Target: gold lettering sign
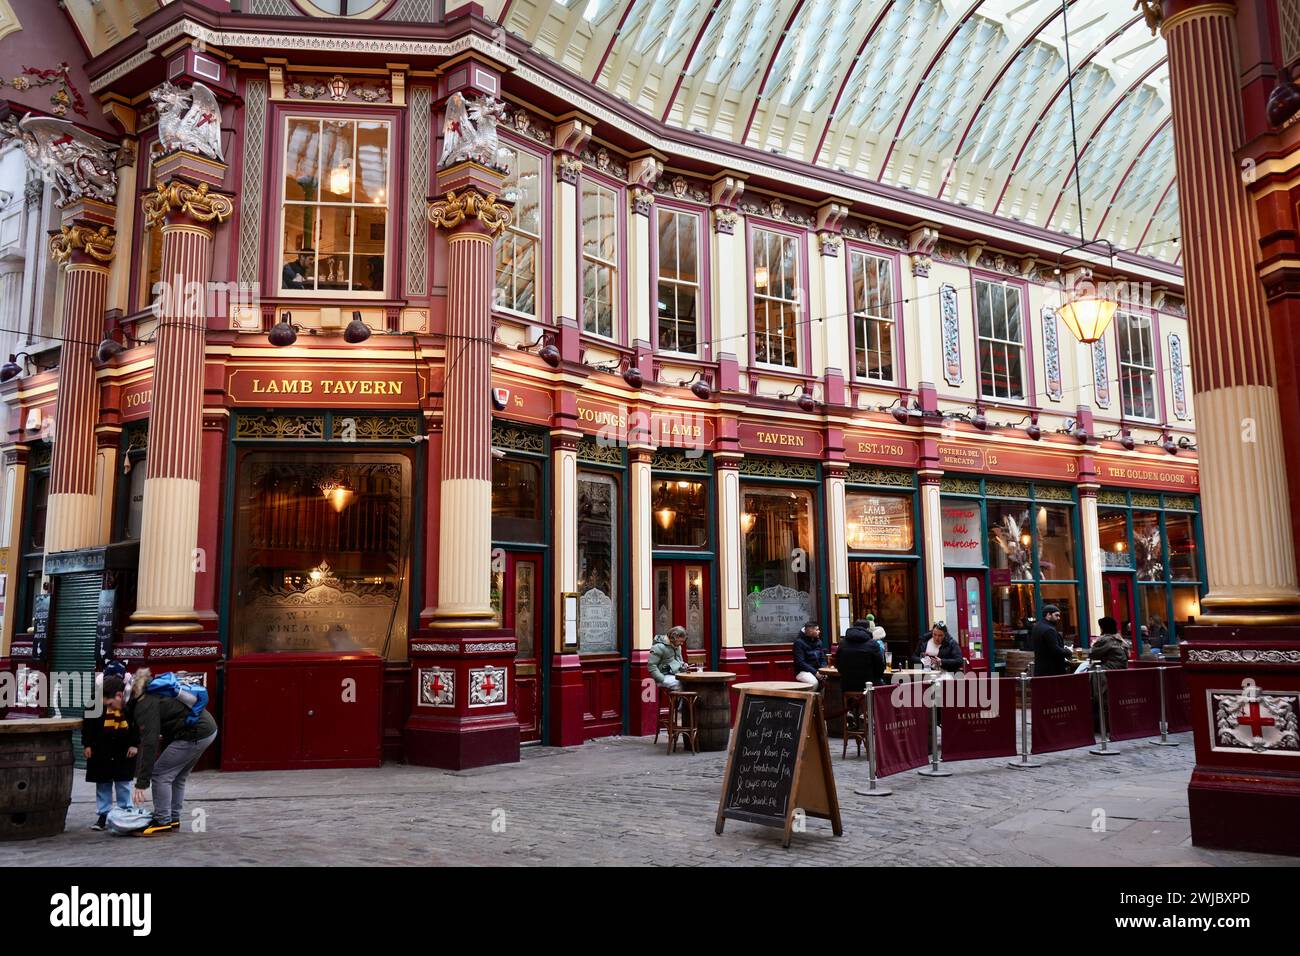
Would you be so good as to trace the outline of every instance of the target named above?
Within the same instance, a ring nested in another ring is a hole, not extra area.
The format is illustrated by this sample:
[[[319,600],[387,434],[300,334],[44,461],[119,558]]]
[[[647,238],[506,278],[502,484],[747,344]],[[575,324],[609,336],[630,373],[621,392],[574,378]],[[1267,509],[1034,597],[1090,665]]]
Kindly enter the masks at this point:
[[[145,406],[151,404],[152,394],[152,389],[126,395],[124,405],[128,409]]]
[[[755,436],[760,444],[797,447],[804,447],[806,442],[803,436],[777,432],[771,432],[757,431]]]
[[[579,421],[601,426],[615,426],[626,429],[627,423],[627,415],[603,409],[594,409],[590,407],[579,405],[577,411]]]

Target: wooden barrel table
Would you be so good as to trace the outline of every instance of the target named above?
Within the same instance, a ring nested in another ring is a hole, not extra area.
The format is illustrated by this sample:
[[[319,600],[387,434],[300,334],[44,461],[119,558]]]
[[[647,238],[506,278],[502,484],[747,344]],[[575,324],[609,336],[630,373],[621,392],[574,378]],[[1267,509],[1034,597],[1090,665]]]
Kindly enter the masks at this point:
[[[696,712],[698,727],[698,742],[700,751],[725,751],[728,747],[730,728],[730,714],[728,686],[738,676],[731,672],[695,671],[691,672],[681,672],[676,675],[684,690],[694,691],[699,695]]]
[[[37,719],[0,720],[0,841],[31,839],[56,835],[63,832],[71,799],[74,763],[72,749],[72,731],[81,725],[80,719],[41,718]]]

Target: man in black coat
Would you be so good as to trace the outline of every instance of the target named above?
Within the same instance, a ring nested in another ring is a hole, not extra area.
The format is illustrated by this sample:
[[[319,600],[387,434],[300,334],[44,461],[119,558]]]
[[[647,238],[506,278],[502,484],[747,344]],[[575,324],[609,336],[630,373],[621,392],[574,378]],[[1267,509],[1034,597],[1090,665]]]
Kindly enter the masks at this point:
[[[795,681],[812,685],[819,685],[820,681],[819,669],[827,665],[827,655],[821,641],[820,627],[816,622],[808,621],[793,641]]]
[[[878,687],[884,684],[885,660],[879,646],[872,637],[867,621],[859,620],[846,630],[836,654],[836,666],[839,672],[843,692],[862,692],[868,683]]]
[[[1034,676],[1054,676],[1067,674],[1073,671],[1073,659],[1065,648],[1063,639],[1057,628],[1063,616],[1057,606],[1049,604],[1044,607],[1043,619],[1035,623],[1031,635],[1031,642],[1035,652]]]

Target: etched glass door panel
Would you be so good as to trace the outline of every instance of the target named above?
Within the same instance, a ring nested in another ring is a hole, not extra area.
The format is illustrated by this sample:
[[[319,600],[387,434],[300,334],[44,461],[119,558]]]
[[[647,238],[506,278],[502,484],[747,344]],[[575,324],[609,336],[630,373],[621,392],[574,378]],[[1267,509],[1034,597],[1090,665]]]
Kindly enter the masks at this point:
[[[392,658],[404,658],[407,632],[411,512],[411,460],[402,454],[351,454],[280,451],[249,452],[241,458],[237,479],[231,640],[232,656],[260,652],[366,651]]]
[[[579,602],[578,633],[580,654],[613,653],[618,651],[617,609],[617,585],[619,569],[617,565],[617,482],[613,477],[594,473],[579,473],[578,480],[578,585]]]

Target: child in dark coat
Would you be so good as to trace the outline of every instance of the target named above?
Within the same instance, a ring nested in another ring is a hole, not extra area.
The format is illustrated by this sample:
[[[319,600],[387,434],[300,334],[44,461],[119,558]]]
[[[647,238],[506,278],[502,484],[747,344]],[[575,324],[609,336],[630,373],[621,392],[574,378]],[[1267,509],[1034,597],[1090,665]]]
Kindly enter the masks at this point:
[[[82,739],[87,766],[87,781],[96,783],[97,820],[90,829],[103,832],[106,828],[108,814],[115,802],[119,809],[131,809],[131,782],[135,775],[136,756],[138,752],[138,733],[125,714],[124,697],[125,683],[121,676],[112,675],[104,678],[101,691],[102,705],[97,714],[89,711],[83,720]]]

